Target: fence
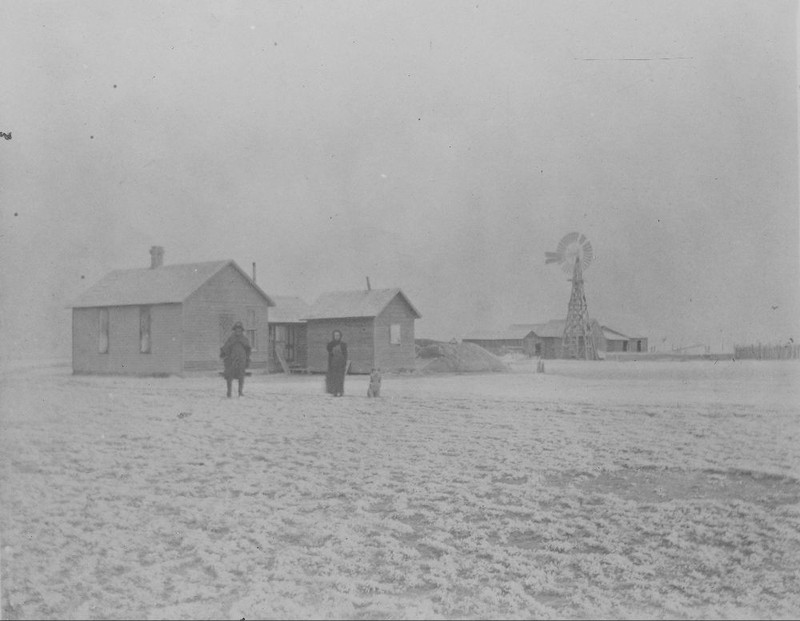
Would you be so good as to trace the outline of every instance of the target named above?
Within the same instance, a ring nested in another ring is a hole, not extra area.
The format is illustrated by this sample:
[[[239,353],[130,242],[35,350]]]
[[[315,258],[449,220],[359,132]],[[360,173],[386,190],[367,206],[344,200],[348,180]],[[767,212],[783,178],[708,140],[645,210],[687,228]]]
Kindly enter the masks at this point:
[[[776,360],[796,359],[800,358],[800,344],[791,343],[783,345],[767,344],[759,343],[755,345],[734,345],[734,358],[739,359]]]

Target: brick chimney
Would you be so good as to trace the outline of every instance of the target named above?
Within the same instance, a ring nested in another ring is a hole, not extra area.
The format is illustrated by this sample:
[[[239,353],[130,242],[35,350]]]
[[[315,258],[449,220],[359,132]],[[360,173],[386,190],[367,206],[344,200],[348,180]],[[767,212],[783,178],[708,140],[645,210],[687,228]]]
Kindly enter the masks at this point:
[[[151,260],[151,269],[154,269],[163,266],[164,248],[160,246],[154,246],[150,248]]]

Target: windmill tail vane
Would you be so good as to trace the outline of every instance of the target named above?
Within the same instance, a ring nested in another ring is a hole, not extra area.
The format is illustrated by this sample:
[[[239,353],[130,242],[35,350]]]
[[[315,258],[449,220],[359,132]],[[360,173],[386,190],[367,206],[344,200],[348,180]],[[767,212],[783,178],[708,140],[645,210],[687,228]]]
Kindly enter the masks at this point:
[[[546,252],[545,255],[546,258],[545,263],[547,264],[561,262],[563,259],[563,254],[556,252]]]

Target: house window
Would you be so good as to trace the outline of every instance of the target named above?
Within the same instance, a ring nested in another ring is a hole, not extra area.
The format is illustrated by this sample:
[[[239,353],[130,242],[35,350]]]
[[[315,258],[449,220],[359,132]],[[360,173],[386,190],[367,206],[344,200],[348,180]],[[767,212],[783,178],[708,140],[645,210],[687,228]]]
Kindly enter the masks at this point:
[[[108,354],[109,350],[109,308],[99,308],[98,327],[98,353]]]
[[[390,324],[390,345],[401,345],[401,328],[400,324]]]
[[[251,347],[251,351],[257,351],[257,332],[256,313],[255,309],[248,309],[247,312],[246,335]]]
[[[143,306],[139,308],[140,330],[140,353],[151,353],[151,309],[147,306]]]

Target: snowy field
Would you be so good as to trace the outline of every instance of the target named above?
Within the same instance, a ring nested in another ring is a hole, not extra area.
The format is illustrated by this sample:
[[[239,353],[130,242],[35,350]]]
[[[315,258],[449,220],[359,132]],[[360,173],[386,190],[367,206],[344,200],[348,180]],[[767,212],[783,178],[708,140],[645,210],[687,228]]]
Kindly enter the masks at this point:
[[[514,362],[512,373],[498,374],[385,377],[381,399],[366,399],[367,377],[348,377],[344,399],[323,395],[321,376],[252,376],[243,399],[225,399],[222,378],[209,376],[164,379],[73,376],[65,366],[4,371],[0,388],[0,517],[3,618],[576,618],[599,617],[693,618],[796,617],[800,614],[800,363],[727,362],[546,362],[546,374],[535,374],[535,362]]]

